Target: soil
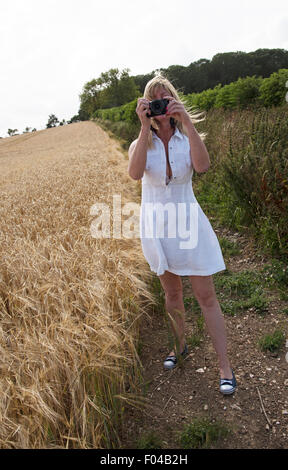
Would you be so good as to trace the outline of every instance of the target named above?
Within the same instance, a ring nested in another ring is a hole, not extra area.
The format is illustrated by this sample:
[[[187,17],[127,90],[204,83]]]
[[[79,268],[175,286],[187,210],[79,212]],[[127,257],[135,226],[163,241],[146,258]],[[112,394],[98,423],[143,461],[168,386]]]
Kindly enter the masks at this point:
[[[168,371],[163,368],[163,360],[169,354],[167,327],[162,315],[144,316],[141,328],[140,337],[143,345],[140,356],[143,366],[143,379],[147,386],[145,395],[149,405],[141,409],[133,407],[126,408],[126,417],[121,436],[123,448],[139,448],[138,439],[152,432],[162,440],[162,449],[180,449],[179,434],[186,425],[198,417],[207,417],[212,421],[221,421],[230,427],[230,435],[209,446],[215,449],[280,449],[287,448],[288,440],[288,342],[279,353],[262,352],[257,345],[259,337],[281,326],[288,337],[287,318],[283,311],[288,303],[281,300],[278,292],[265,288],[265,294],[269,295],[269,311],[264,315],[260,315],[251,308],[236,316],[224,315],[226,326],[228,346],[228,356],[237,380],[237,390],[231,395],[222,395],[219,389],[220,372],[218,366],[218,359],[205,324],[204,338],[199,347],[189,349],[189,355],[175,369]],[[216,223],[209,217],[216,234],[231,241],[237,240],[242,253],[224,260],[229,271],[254,270],[260,269],[269,260],[258,253],[251,239],[223,228],[215,229]],[[195,314],[186,311],[186,338],[195,331]],[[194,297],[189,277],[182,276],[183,297]]]

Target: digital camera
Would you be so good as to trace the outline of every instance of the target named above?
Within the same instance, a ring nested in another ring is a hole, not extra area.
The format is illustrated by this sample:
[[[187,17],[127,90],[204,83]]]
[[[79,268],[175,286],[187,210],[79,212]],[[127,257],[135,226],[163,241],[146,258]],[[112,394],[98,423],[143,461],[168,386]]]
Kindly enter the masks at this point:
[[[150,114],[146,113],[146,116],[150,118],[151,117],[159,115],[163,115],[166,114],[166,108],[169,103],[169,100],[167,99],[161,99],[159,100],[154,100],[150,102],[149,101],[149,106]]]

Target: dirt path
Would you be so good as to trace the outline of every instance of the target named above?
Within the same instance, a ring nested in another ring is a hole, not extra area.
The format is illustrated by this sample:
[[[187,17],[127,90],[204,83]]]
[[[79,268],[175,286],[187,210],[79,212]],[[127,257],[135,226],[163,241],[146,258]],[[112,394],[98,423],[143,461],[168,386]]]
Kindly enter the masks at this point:
[[[288,380],[287,363],[285,359],[286,349],[279,354],[263,353],[257,347],[257,341],[261,333],[267,332],[281,324],[285,328],[288,337],[287,321],[282,312],[287,303],[271,296],[274,292],[270,291],[269,313],[262,317],[252,309],[233,317],[224,315],[227,329],[229,358],[238,382],[238,389],[233,395],[223,396],[218,389],[219,376],[217,357],[206,328],[203,341],[200,346],[190,352],[182,367],[169,371],[163,370],[163,360],[168,352],[167,329],[162,315],[154,315],[150,321],[145,317],[140,335],[143,345],[141,357],[144,368],[144,380],[148,388],[147,395],[152,406],[143,411],[132,409],[127,413],[127,426],[123,433],[123,448],[136,448],[138,440],[152,431],[161,439],[163,448],[180,448],[177,433],[196,417],[206,416],[213,420],[221,420],[233,427],[233,433],[215,445],[214,448],[286,448],[288,432]],[[236,272],[243,270],[257,270],[263,265],[264,259],[256,255],[248,239],[237,236],[242,247],[241,254],[225,261],[228,270]],[[196,326],[195,315],[187,308],[186,313],[186,336],[191,336]],[[188,276],[183,278],[184,299],[193,296]],[[218,236],[235,239],[234,234],[222,229],[216,232]],[[266,420],[262,405],[267,415]],[[222,293],[218,291],[218,299]]]
[[[171,371],[164,371],[163,361],[168,352],[168,337],[166,324],[161,314],[155,314],[149,319],[144,319],[140,336],[142,346],[140,355],[144,368],[142,389],[149,402],[149,406],[144,411],[130,408],[127,412],[127,423],[122,435],[123,448],[143,448],[143,438],[147,446],[156,439],[160,439],[161,447],[169,449],[180,448],[179,435],[186,425],[198,417],[207,417],[212,421],[222,421],[231,427],[230,435],[210,447],[226,449],[288,448],[288,365],[285,356],[288,351],[285,346],[279,353],[261,352],[257,344],[259,337],[282,326],[288,339],[287,316],[283,311],[288,305],[287,301],[280,300],[278,293],[266,287],[265,292],[269,300],[268,312],[264,315],[260,315],[252,307],[234,316],[224,315],[227,329],[229,358],[237,379],[238,387],[234,395],[224,396],[219,392],[219,373],[217,357],[205,324],[203,339],[198,347],[190,349],[190,353],[182,365]],[[226,267],[230,272],[240,273],[246,270],[256,272],[269,260],[258,254],[250,239],[222,228],[215,229],[216,223],[209,217],[217,236],[236,242],[241,248],[241,253],[236,256],[225,257]],[[186,310],[186,339],[196,331],[196,316],[189,306]],[[194,296],[187,276],[183,277],[184,302]],[[220,289],[216,289],[219,302],[225,300]]]

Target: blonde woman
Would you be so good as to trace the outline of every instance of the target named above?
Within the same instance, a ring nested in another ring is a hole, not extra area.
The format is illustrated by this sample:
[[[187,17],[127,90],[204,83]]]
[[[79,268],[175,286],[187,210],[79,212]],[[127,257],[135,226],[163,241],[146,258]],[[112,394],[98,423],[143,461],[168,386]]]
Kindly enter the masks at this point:
[[[152,271],[158,275],[165,294],[165,308],[171,322],[176,344],[164,361],[164,369],[173,369],[177,364],[177,358],[180,354],[184,357],[188,352],[185,336],[185,311],[181,276],[189,276],[193,292],[200,306],[219,361],[220,371],[220,391],[225,394],[232,394],[236,388],[236,379],[227,356],[227,342],[224,318],[215,291],[212,274],[226,269],[218,239],[208,219],[202,210],[194,195],[192,184],[192,177],[194,170],[200,173],[207,171],[210,165],[210,159],[201,134],[200,136],[194,126],[199,115],[191,112],[180,98],[174,86],[162,75],[157,75],[146,84],[143,98],[138,99],[136,111],[141,123],[141,129],[138,137],[129,147],[129,159],[128,172],[131,178],[142,181],[142,194],[140,224],[140,234],[143,253]],[[150,117],[149,102],[166,98],[168,103],[165,114]]]

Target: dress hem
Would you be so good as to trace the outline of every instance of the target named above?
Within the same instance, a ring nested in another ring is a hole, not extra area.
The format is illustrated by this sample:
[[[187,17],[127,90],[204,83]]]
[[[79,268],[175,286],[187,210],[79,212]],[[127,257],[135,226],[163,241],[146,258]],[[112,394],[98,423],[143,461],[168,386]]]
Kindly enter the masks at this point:
[[[198,272],[200,271],[197,272],[189,270],[189,272],[185,271],[185,272],[182,271],[180,272],[176,270],[170,269],[169,268],[164,270],[162,273],[158,274],[156,273],[158,272],[150,267],[151,271],[155,273],[158,276],[162,275],[167,271],[177,275],[184,276],[195,275],[202,276],[206,276],[214,274],[218,272],[226,270],[228,268],[221,266],[222,267],[215,268],[211,271],[202,272],[204,271]]]

